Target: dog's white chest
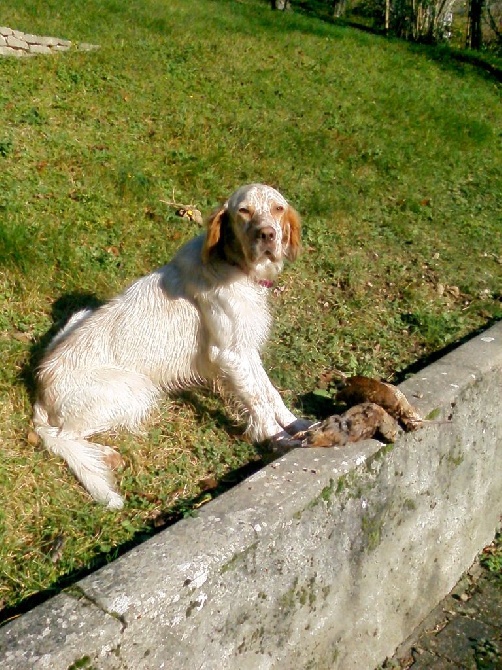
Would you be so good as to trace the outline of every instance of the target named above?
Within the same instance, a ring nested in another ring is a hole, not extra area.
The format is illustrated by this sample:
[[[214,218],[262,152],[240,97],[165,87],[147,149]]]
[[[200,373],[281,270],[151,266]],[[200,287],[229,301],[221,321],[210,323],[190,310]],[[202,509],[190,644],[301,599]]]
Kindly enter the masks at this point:
[[[268,336],[271,324],[271,319],[267,302],[267,290],[247,281],[239,282],[228,288],[228,294],[221,303],[232,325],[232,349],[260,349],[264,344]]]

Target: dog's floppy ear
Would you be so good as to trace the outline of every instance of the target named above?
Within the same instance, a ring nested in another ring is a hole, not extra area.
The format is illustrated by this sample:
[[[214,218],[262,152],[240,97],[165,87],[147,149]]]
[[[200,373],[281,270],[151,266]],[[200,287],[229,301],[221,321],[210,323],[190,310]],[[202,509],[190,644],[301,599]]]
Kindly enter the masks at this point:
[[[290,206],[288,206],[284,219],[284,231],[286,239],[285,244],[286,249],[285,251],[285,255],[288,260],[293,261],[296,259],[300,252],[301,248],[300,239],[301,241],[301,227],[299,214]]]
[[[209,260],[212,252],[219,242],[221,235],[221,228],[224,223],[224,219],[228,214],[226,206],[223,206],[210,215],[207,224],[206,238],[202,250],[202,259],[203,263],[207,263]]]

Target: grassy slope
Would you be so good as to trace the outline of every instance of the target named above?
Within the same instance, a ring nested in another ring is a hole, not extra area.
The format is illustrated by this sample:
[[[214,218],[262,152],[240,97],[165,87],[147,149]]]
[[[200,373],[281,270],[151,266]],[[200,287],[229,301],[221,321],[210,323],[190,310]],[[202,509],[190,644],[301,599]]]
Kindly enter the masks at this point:
[[[32,367],[52,325],[89,297],[104,298],[170,257],[179,244],[198,232],[197,225],[175,217],[161,199],[195,204],[206,212],[240,183],[262,180],[280,187],[303,215],[305,252],[271,297],[277,317],[273,341],[265,356],[271,375],[291,405],[318,385],[321,374],[333,367],[391,377],[411,363],[500,316],[501,245],[500,198],[500,103],[495,83],[472,68],[429,59],[430,52],[299,16],[270,13],[266,3],[199,0],[171,0],[167,10],[154,1],[90,1],[77,6],[68,0],[13,0],[2,9],[1,24],[25,31],[102,44],[99,52],[0,62],[0,351],[4,364],[0,374],[0,497],[0,605],[13,605],[123,543],[153,523],[158,526],[173,504],[183,510],[199,491],[198,481],[209,474],[219,477],[255,456],[226,420],[220,401],[200,392],[163,409],[143,437],[107,436],[110,444],[119,444],[128,462],[119,482],[131,502],[124,512],[113,515],[92,504],[63,464],[28,442]]]

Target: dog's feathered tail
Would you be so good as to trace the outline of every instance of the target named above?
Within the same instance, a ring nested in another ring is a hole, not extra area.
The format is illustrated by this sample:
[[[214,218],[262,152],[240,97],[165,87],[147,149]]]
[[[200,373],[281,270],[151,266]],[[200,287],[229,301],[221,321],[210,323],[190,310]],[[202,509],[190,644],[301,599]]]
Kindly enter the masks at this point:
[[[72,471],[95,500],[104,504],[111,509],[121,509],[124,503],[123,499],[114,489],[114,482],[112,470],[104,461],[102,448],[82,438],[77,438],[70,435],[65,435],[64,431],[50,425],[48,421],[48,415],[44,408],[37,402],[34,407],[34,422],[35,430],[48,450],[64,459]]]

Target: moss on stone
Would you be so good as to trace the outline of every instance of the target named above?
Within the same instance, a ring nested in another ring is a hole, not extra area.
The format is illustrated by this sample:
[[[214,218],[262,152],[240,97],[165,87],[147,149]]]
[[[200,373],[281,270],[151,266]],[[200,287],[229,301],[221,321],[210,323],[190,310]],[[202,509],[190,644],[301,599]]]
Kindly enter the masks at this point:
[[[405,510],[412,511],[416,509],[416,504],[414,500],[410,499],[405,499],[403,503],[403,507]]]
[[[257,541],[242,551],[234,554],[220,569],[220,574],[223,574],[230,570],[233,570],[243,563],[249,554],[255,551],[258,545]]]
[[[84,656],[77,660],[68,667],[68,670],[78,670],[82,669],[89,670],[93,670],[93,666],[92,666],[90,656]]]
[[[361,526],[366,545],[371,552],[380,544],[382,531],[384,520],[384,509],[382,509],[376,511],[374,515],[367,514],[362,517]]]

